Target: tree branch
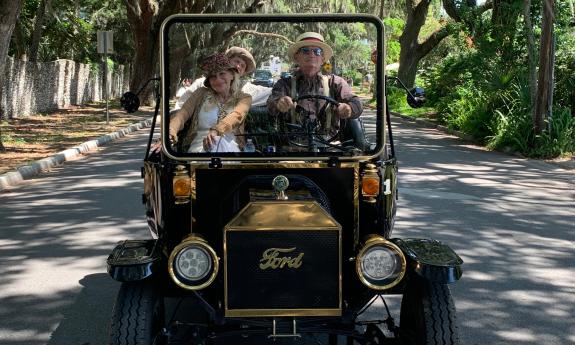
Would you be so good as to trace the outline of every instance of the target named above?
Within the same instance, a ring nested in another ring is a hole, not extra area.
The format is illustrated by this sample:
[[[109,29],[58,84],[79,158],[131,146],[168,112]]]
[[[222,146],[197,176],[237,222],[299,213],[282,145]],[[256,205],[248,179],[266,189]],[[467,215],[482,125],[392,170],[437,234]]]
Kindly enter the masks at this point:
[[[286,36],[278,34],[270,33],[264,33],[253,30],[239,30],[235,32],[230,36],[233,37],[239,35],[249,34],[251,35],[269,38],[277,38],[285,41],[289,44],[293,44],[293,41],[289,40]]]
[[[417,56],[424,57],[446,37],[451,34],[456,24],[450,23],[438,29],[425,39],[422,43],[418,44],[417,49]]]

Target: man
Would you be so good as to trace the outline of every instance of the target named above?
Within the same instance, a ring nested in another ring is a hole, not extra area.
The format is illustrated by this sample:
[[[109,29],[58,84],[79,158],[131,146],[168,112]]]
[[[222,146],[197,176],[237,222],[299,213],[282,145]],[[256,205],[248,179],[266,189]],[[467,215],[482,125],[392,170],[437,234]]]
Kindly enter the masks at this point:
[[[332,115],[326,113],[324,118],[317,119],[328,129],[329,134],[335,134],[340,128],[340,120],[348,119],[347,123],[357,122],[354,126],[361,125],[356,121],[350,121],[358,118],[361,114],[363,109],[360,99],[352,93],[351,88],[344,79],[336,75],[324,76],[321,72],[322,65],[332,57],[333,51],[331,47],[325,43],[322,35],[314,32],[306,32],[297,37],[296,41],[288,48],[288,54],[299,67],[290,78],[281,78],[274,86],[267,103],[269,113],[276,117],[287,116],[290,122],[297,121],[295,112],[296,106],[301,107],[308,116],[317,116],[326,101],[317,99],[306,99],[295,104],[294,99],[301,96],[308,95],[330,96],[339,102],[339,106],[334,110]],[[326,121],[331,123],[325,125]]]
[[[232,47],[225,51],[225,54],[232,64],[236,66],[238,72],[241,77],[248,75],[255,70],[256,64],[255,60],[249,51],[240,47]],[[242,91],[252,96],[252,106],[264,106],[271,92],[271,88],[258,85],[255,85],[248,81],[243,81]],[[185,102],[196,89],[204,85],[205,77],[202,77],[195,80],[191,85],[187,86],[185,91],[177,100],[174,110],[180,109]]]

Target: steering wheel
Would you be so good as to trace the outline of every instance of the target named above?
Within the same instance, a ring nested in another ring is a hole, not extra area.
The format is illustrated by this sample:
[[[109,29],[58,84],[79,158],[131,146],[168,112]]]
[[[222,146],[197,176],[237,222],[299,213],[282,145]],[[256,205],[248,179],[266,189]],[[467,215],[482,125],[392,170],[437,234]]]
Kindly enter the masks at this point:
[[[289,139],[290,145],[302,147],[307,147],[313,151],[317,150],[319,146],[338,149],[346,152],[349,148],[345,146],[348,143],[335,143],[339,137],[339,128],[333,135],[329,132],[331,128],[332,116],[338,116],[327,112],[327,108],[331,105],[333,108],[337,108],[340,103],[332,97],[321,95],[304,95],[293,99],[294,103],[309,99],[323,100],[324,103],[315,115],[306,111],[306,109],[300,106],[296,106],[296,112],[302,123],[286,123],[287,128],[291,130],[290,135],[305,136],[307,139],[307,144],[299,143]]]

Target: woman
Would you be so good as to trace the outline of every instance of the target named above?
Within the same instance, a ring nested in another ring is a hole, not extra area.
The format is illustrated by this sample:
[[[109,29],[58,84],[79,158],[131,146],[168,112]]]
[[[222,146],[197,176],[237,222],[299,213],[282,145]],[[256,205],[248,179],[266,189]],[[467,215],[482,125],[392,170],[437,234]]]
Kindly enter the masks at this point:
[[[241,91],[240,78],[237,69],[224,54],[215,54],[203,60],[201,67],[205,77],[204,86],[196,89],[182,107],[170,120],[169,135],[171,141],[178,143],[179,149],[185,152],[239,152],[244,144],[243,136],[237,136],[244,133],[244,121],[251,104],[251,96]],[[189,121],[189,125],[186,133],[179,133]]]

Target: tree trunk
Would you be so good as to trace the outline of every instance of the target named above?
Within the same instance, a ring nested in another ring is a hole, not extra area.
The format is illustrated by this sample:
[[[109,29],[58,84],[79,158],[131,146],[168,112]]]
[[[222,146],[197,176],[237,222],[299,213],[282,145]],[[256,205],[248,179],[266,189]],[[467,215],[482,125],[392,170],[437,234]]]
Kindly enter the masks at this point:
[[[0,4],[0,80],[4,80],[4,72],[6,59],[8,54],[8,50],[13,30],[14,30],[15,24],[21,10],[22,0],[14,0],[10,1],[1,1]],[[5,109],[2,109],[0,103],[0,122],[4,117]],[[1,128],[0,130],[0,151],[6,151],[1,139]],[[0,87],[0,100],[2,97],[2,87]]]
[[[423,58],[446,37],[449,35],[448,24],[437,30],[419,44],[418,39],[421,28],[425,23],[426,18],[429,7],[430,1],[426,0],[408,0],[407,8],[408,14],[404,30],[400,39],[400,65],[398,71],[398,76],[407,87],[414,86],[419,61]]]
[[[406,11],[407,17],[403,33],[399,38],[400,46],[400,65],[398,71],[398,76],[407,87],[413,86],[417,70],[417,66],[422,56],[419,55],[420,44],[418,43],[418,39],[420,31],[425,22],[430,3],[428,0],[406,0]]]
[[[39,7],[35,17],[34,23],[34,27],[32,35],[29,53],[29,61],[35,62],[37,60],[37,56],[40,40],[43,34],[46,15],[47,10],[52,5],[50,4],[51,0],[42,0]]]
[[[125,0],[127,9],[127,15],[132,31],[135,48],[135,54],[132,66],[130,85],[130,89],[135,92],[139,91],[157,70],[156,65],[158,54],[158,48],[159,38],[157,34],[157,25],[154,25],[158,9],[147,0]],[[143,104],[151,104],[152,92],[152,88],[148,87],[139,94]]]
[[[544,0],[542,12],[542,29],[540,45],[539,66],[539,71],[536,104],[536,110],[534,113],[533,124],[535,133],[540,134],[544,128],[544,118],[546,115],[550,105],[550,100],[551,96],[550,92],[551,64],[552,58],[554,10],[554,0]]]
[[[209,0],[123,0],[126,6],[128,21],[132,29],[135,49],[135,54],[132,64],[132,78],[129,83],[132,91],[136,92],[151,78],[158,73],[159,39],[160,27],[164,19],[170,15],[178,12],[185,13],[216,13],[221,11],[218,5],[223,6],[228,4],[226,2]],[[231,10],[230,12],[245,13],[253,13],[265,3],[259,0],[255,0],[246,8],[239,8],[235,11]],[[139,94],[143,104],[152,104],[152,94],[153,88],[149,86]]]
[[[413,87],[419,62],[424,57],[446,37],[450,34],[450,26],[455,24],[448,24],[437,30],[422,42],[418,40],[421,29],[425,22],[431,0],[406,0],[406,8],[405,6],[406,20],[404,30],[399,39],[400,45],[400,64],[398,72],[398,76],[407,87]],[[493,4],[491,0],[488,0],[480,6],[474,6],[475,0],[467,0],[466,5],[473,8],[472,17],[477,17],[487,10],[492,8]],[[442,0],[443,5],[450,17],[457,22],[461,20],[455,0]],[[472,24],[469,21],[468,25]]]
[[[386,10],[385,1],[383,0],[380,2],[379,13],[379,18],[384,19],[387,17],[387,12]]]
[[[530,103],[530,108],[533,113],[533,118],[535,118],[535,102],[537,90],[537,64],[535,55],[536,53],[535,39],[534,35],[532,22],[531,17],[531,0],[524,0],[524,31],[527,38],[528,62],[528,66]]]
[[[159,41],[160,27],[164,19],[170,15],[178,12],[187,13],[209,13],[208,4],[210,0],[124,0],[127,10],[127,15],[133,35],[135,50],[135,54],[132,65],[130,88],[134,92],[139,91],[148,80],[158,75],[159,71]],[[148,87],[142,90],[139,96],[143,104],[153,104],[152,85],[148,83]]]

